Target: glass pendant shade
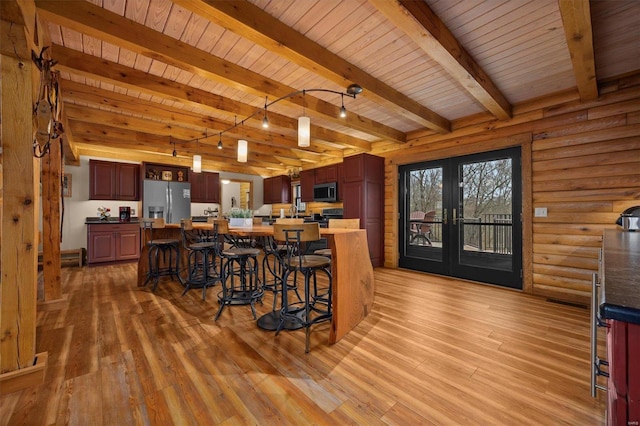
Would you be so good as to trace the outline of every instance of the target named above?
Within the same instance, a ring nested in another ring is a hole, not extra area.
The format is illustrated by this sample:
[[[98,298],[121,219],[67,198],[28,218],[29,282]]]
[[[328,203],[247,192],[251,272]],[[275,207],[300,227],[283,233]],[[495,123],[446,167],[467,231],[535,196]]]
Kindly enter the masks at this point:
[[[238,144],[237,161],[239,162],[243,162],[243,163],[247,162],[248,150],[248,142],[245,140],[240,139],[242,140],[238,140]]]
[[[194,155],[193,158],[193,164],[192,166],[193,172],[198,173],[202,172],[201,171],[201,156],[199,155]]]
[[[298,147],[310,147],[310,118],[303,116],[298,118]]]

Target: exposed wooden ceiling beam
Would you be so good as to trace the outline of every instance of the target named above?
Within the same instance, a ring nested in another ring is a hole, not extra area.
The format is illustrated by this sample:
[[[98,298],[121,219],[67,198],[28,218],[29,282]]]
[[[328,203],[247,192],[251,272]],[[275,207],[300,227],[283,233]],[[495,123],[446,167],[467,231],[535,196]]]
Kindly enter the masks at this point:
[[[52,49],[58,62],[56,68],[70,73],[108,82],[112,84],[158,96],[216,114],[220,111],[232,111],[238,114],[248,116],[256,111],[255,107],[198,89],[146,73],[106,60],[55,44]],[[297,120],[269,111],[269,120],[274,126],[292,129],[297,129]],[[339,139],[342,143],[361,150],[370,150],[370,143],[361,139],[350,137],[345,140]],[[311,125],[311,139],[318,139],[321,134],[324,138],[339,133]],[[261,122],[261,117],[254,117],[254,122]],[[227,129],[217,129],[222,131]]]
[[[101,147],[107,146],[147,152],[158,153],[171,157],[174,149],[168,138],[149,133],[140,132],[97,123],[89,123],[69,119],[69,123],[73,131],[76,143],[93,143]],[[212,161],[217,160],[223,164],[227,162],[242,166],[242,164],[230,160],[236,160],[237,146],[229,146],[221,151],[213,146],[200,143],[196,149],[185,150],[183,146],[184,142],[176,138],[176,150],[183,156],[191,157],[195,153],[201,154],[203,158]],[[284,170],[288,167],[301,167],[301,162],[294,162],[288,165],[283,163],[272,154],[252,145],[249,151],[249,159],[245,166]],[[228,171],[226,167],[220,171]]]
[[[400,0],[368,0],[383,14],[400,29],[404,31],[422,49],[444,68],[457,83],[466,90],[482,105],[495,116],[501,119],[511,118],[511,105],[491,80],[489,76],[469,54],[439,18],[424,1]]]
[[[183,156],[175,157],[163,153],[126,149],[111,143],[106,144],[102,147],[98,147],[93,141],[86,143],[81,141],[77,143],[81,155],[95,157],[108,157],[117,158],[123,161],[144,162],[148,162],[173,165],[187,167],[191,167],[192,163],[192,156]],[[256,167],[250,165],[230,164],[226,162],[214,161],[210,161],[203,159],[202,164],[203,170],[222,171],[234,173],[251,174],[259,175],[265,177],[271,176],[275,174],[282,174],[281,171],[272,171],[268,169]],[[220,168],[224,165],[228,166],[225,171]]]
[[[298,90],[218,57],[140,24],[87,2],[74,3],[74,7],[70,7],[63,1],[39,0],[36,4],[40,15],[47,20],[110,43],[124,47],[134,52],[179,68],[211,80],[219,82],[242,91],[263,97],[266,95],[278,98],[286,96]],[[286,101],[315,111],[328,121],[353,128],[380,138],[403,142],[406,138],[404,133],[390,127],[351,112],[344,118],[339,117],[339,106],[306,94],[304,97],[290,97]]]
[[[109,130],[118,129],[128,132],[133,131],[129,138],[135,138],[135,142],[146,142],[155,149],[160,145],[164,144],[172,149],[171,140],[183,153],[199,154],[225,157],[236,160],[237,141],[226,140],[222,149],[217,149],[217,139],[195,140],[200,134],[194,136],[191,130],[178,127],[168,127],[162,122],[143,119],[122,114],[73,105],[65,105],[65,109],[70,120],[74,120],[77,130],[80,122],[103,126],[105,130],[103,132],[104,137],[110,137],[115,140],[121,140],[126,136],[119,132],[109,133]],[[280,165],[302,167],[303,162],[316,162],[330,159],[332,157],[324,156],[306,157],[302,159],[293,154],[291,149],[276,147],[249,140],[251,154],[256,154],[256,158],[271,162],[273,167],[282,166]],[[153,135],[153,137],[140,137],[141,134]],[[95,130],[92,126],[90,130],[95,134]]]
[[[202,136],[207,128],[211,135],[217,136],[216,129],[228,128],[234,123],[218,120],[209,116],[183,110],[155,102],[135,98],[127,95],[90,86],[68,80],[62,80],[61,85],[65,100],[98,108],[104,108],[150,118],[156,121],[161,121],[171,126],[183,127],[188,126],[199,131]],[[233,129],[225,133],[225,140],[229,135],[236,139],[243,137],[278,148],[288,148],[290,157],[312,161],[323,160],[323,156],[343,158],[343,151],[330,147],[325,143],[315,141],[311,146],[302,150],[297,145],[297,140],[287,135],[276,132],[272,129],[267,131],[246,126],[242,129]],[[211,138],[214,142],[218,139]]]
[[[561,13],[565,35],[570,54],[578,90],[581,98],[584,101],[597,99],[598,95],[597,81],[596,79],[592,29],[590,7],[588,0],[559,0],[558,4]]]
[[[352,83],[357,83],[365,89],[362,95],[385,105],[396,113],[433,130],[442,133],[450,131],[450,124],[448,120],[387,85],[359,68],[293,29],[249,2],[233,2],[213,0],[174,0],[175,3],[247,39],[252,41],[277,54],[336,83],[345,87]]]

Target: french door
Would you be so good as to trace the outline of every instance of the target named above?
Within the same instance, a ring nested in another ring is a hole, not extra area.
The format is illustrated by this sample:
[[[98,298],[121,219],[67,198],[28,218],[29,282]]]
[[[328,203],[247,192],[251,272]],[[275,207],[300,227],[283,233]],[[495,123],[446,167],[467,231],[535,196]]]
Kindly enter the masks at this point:
[[[399,237],[400,256],[399,263],[401,267],[515,288],[522,289],[521,174],[520,147],[503,150],[400,166],[399,171],[400,216]]]

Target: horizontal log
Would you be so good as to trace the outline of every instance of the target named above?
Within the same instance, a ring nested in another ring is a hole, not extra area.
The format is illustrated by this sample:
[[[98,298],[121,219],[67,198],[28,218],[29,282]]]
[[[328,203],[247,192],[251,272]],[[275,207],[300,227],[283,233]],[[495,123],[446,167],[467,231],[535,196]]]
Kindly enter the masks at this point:
[[[534,278],[535,286],[542,285],[552,286],[559,289],[567,289],[585,292],[590,292],[591,286],[591,281],[590,277],[584,280],[572,279],[573,278],[560,277],[553,275],[538,274],[534,273]]]
[[[534,163],[539,161],[550,160],[554,160],[563,158],[572,160],[577,157],[585,155],[594,155],[598,154],[605,155],[611,152],[618,152],[628,150],[637,150],[640,146],[640,142],[637,137],[630,137],[620,139],[575,146],[566,146],[540,151],[534,152],[532,156]]]
[[[640,187],[628,186],[630,187],[598,189],[592,189],[571,191],[535,192],[533,195],[533,200],[536,204],[552,202],[560,202],[564,201],[568,202],[585,201],[583,202],[617,200],[627,202],[626,200],[640,200]],[[619,211],[619,209],[614,209],[614,211]]]
[[[629,163],[640,164],[640,141],[637,141],[638,147],[634,149],[626,149],[604,154],[600,152],[591,154],[586,152],[579,156],[569,159],[565,158],[561,158],[549,160],[538,160],[533,163],[532,168],[534,173],[546,172],[550,171],[583,168],[597,166],[612,166],[623,165]],[[554,173],[549,173],[549,180],[552,180]],[[606,144],[607,147],[614,148],[614,144]]]
[[[560,255],[589,258],[598,259],[599,255],[599,248],[595,247],[581,247],[551,244],[543,244],[533,243],[533,250],[534,254],[543,254]]]
[[[577,179],[568,179],[553,181],[548,181],[534,182],[533,192],[541,191],[545,192],[550,191],[569,191],[595,189],[613,189],[623,187],[631,187],[636,186],[640,180],[640,169],[637,174],[622,176],[612,176],[602,177],[595,179],[588,177]]]
[[[605,228],[606,229],[615,228],[615,225],[611,224],[606,226],[601,224],[569,224],[563,223],[559,224],[555,223],[533,223],[533,230],[534,234],[554,234],[577,235],[593,235],[597,236],[601,239]]]
[[[594,271],[590,269],[585,269],[568,267],[564,267],[553,265],[535,264],[533,267],[533,272],[542,276],[555,276],[583,281],[587,281],[591,280]]]
[[[632,137],[640,134],[640,125],[628,125],[615,128],[599,130],[600,131],[586,132],[572,135],[571,137],[558,137],[535,141],[533,145],[533,150],[536,151],[569,146],[579,145],[625,138]]]
[[[545,127],[539,131],[535,131],[532,136],[533,141],[542,139],[546,139],[558,137],[566,137],[574,134],[622,126],[628,124],[626,114],[621,114],[596,120],[587,120],[587,112],[583,110],[581,116],[585,120],[573,123],[564,122],[557,126],[549,126],[547,120],[544,121]]]
[[[552,244],[569,246],[595,247],[600,248],[602,245],[602,237],[599,235],[571,235],[552,233],[550,234],[536,233],[533,238],[534,243],[539,244]]]
[[[585,257],[576,257],[572,256],[543,253],[537,253],[533,255],[533,264],[541,264],[554,265],[587,269],[593,270],[595,272],[598,268],[598,257],[593,257],[589,258]]]

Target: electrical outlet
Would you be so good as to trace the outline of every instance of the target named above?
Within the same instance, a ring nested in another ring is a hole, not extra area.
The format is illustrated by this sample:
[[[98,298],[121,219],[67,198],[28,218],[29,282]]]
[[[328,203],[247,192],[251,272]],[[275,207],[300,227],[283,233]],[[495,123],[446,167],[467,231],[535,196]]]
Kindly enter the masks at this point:
[[[547,208],[545,207],[537,207],[539,208],[535,208],[535,214],[534,212],[535,217],[547,217]]]
[[[134,216],[135,216],[136,212],[134,208],[132,208],[131,211],[131,215]]]

